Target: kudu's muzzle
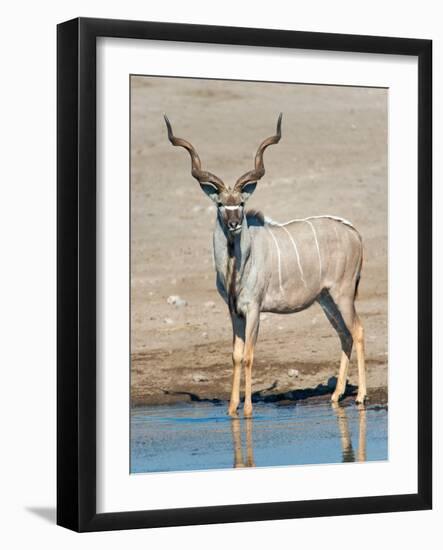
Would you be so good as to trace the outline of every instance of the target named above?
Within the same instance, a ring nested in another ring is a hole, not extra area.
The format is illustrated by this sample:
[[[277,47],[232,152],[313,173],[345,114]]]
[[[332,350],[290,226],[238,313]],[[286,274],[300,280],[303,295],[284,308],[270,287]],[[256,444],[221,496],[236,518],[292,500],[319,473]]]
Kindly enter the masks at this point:
[[[234,231],[240,228],[242,223],[242,208],[238,207],[235,207],[231,210],[226,209],[224,215],[225,221],[224,219],[226,225],[230,231]]]

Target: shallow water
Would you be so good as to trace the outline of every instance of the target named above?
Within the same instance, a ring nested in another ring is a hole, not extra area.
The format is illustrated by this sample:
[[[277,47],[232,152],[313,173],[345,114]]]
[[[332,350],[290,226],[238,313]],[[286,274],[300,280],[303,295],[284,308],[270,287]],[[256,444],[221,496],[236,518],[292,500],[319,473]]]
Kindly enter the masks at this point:
[[[141,407],[133,409],[131,416],[131,473],[218,469],[253,466],[257,467],[386,460],[388,456],[387,441],[387,408],[374,405],[360,408],[353,404],[334,406],[327,402],[304,404],[279,405],[266,403],[254,403],[254,415],[252,419],[239,418],[233,420],[226,415],[226,404],[218,405],[198,402],[190,404]]]

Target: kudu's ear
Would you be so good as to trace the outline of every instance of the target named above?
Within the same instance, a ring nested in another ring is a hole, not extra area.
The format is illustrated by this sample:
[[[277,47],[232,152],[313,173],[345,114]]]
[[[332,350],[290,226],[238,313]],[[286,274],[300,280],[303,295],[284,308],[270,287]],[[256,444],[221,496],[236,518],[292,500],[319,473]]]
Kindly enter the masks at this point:
[[[219,192],[214,185],[213,185],[209,182],[200,182],[200,186],[203,191],[209,198],[215,202],[217,202],[218,198],[218,194]]]
[[[257,182],[252,182],[243,186],[241,192],[242,199],[245,203],[248,200],[255,190],[257,185]]]

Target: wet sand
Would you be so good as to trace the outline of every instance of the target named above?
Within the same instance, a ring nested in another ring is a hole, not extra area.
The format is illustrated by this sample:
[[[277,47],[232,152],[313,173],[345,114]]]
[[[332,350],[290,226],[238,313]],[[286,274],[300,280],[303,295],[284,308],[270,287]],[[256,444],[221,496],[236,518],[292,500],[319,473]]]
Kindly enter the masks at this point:
[[[358,312],[365,326],[369,396],[373,402],[387,401],[387,94],[385,90],[335,87],[248,83],[132,77],[131,144],[131,397],[134,406],[205,400],[215,401],[228,399],[231,379],[231,327],[227,308],[215,289],[215,275],[212,262],[212,231],[215,219],[215,209],[191,176],[189,155],[183,149],[172,147],[167,139],[162,114],[167,113],[178,136],[187,138],[195,145],[205,167],[231,185],[240,175],[253,167],[252,157],[260,141],[273,133],[278,112],[284,111],[282,141],[265,152],[266,174],[248,205],[281,222],[298,217],[331,214],[349,219],[362,234],[364,245],[364,264],[357,303]],[[292,401],[326,395],[333,391],[340,358],[340,342],[318,305],[293,315],[263,314],[253,370],[253,389],[255,400]],[[349,393],[354,393],[357,383],[356,360],[353,356],[349,373]],[[166,301],[170,295],[177,295],[187,303],[178,307]]]

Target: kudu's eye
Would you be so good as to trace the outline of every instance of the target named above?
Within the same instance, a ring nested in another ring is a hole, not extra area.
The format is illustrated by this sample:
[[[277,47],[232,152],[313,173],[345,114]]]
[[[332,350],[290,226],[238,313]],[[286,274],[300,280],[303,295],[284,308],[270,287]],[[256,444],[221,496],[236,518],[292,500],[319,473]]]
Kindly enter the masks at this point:
[[[223,203],[219,201],[217,203],[217,207],[219,207],[219,208],[223,206]]]
[[[245,203],[243,202],[241,202],[240,205],[242,208],[244,207]]]

